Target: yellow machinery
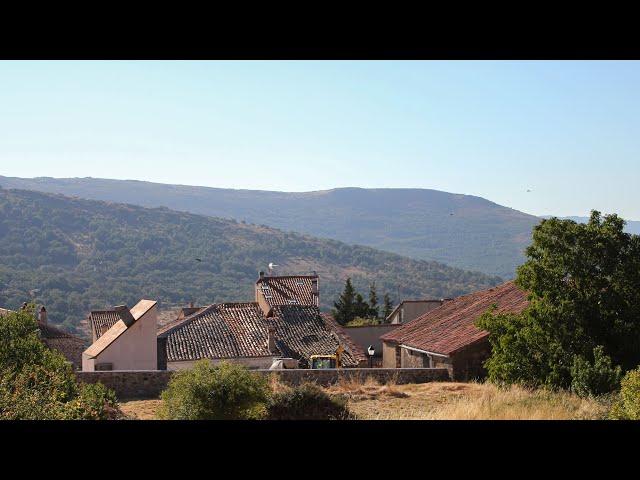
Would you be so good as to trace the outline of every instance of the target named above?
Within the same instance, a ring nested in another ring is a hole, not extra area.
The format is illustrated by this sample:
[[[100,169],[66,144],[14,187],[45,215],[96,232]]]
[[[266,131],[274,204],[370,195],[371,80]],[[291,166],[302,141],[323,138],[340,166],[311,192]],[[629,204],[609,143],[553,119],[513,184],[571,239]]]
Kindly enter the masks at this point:
[[[339,345],[334,355],[311,355],[310,358],[311,362],[310,369],[322,369],[341,368],[341,356],[344,349],[341,345]]]

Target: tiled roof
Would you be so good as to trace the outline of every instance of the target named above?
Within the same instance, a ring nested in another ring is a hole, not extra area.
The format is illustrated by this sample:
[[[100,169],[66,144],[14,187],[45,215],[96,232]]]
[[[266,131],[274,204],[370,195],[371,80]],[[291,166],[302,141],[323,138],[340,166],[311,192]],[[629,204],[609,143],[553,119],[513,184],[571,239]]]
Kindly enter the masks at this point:
[[[469,345],[487,337],[489,333],[479,329],[473,323],[494,304],[498,306],[496,313],[519,313],[528,305],[527,294],[519,288],[511,281],[495,287],[456,298],[446,302],[439,307],[426,313],[407,324],[400,327],[382,336],[382,341],[388,341],[435,353],[446,355],[451,355]]]
[[[83,353],[87,354],[89,358],[95,358],[101,353],[134,323],[155,306],[158,302],[144,299],[138,302],[132,309],[120,312],[120,319],[117,321],[105,332],[88,348]]]
[[[334,318],[330,313],[321,313],[321,315],[327,324],[328,328],[335,332],[339,337],[343,346],[349,350],[357,362],[366,362],[368,358],[363,348],[359,345],[355,343],[348,333]]]
[[[177,361],[196,360],[204,358],[211,358],[222,359],[227,358],[280,356],[280,352],[270,352],[267,346],[268,332],[268,322],[256,302],[247,303],[232,303],[214,304],[204,308],[192,315],[170,323],[158,331],[159,336],[166,337],[167,361]]]
[[[275,306],[272,320],[276,330],[276,344],[285,356],[299,359],[302,366],[308,366],[311,355],[323,355],[334,354],[339,345],[344,342],[341,335],[332,328],[332,324],[324,317],[320,313],[318,308],[313,306],[285,305]],[[352,352],[348,345],[343,345],[346,349],[342,357],[342,364],[346,367],[357,367],[359,362]]]
[[[89,315],[89,321],[94,338],[98,339],[99,338],[116,323],[123,318],[123,313],[115,310],[102,310],[100,311],[91,311]]]
[[[42,341],[50,348],[60,351],[66,359],[74,365],[74,369],[80,369],[82,364],[82,354],[88,344],[79,337],[70,334],[49,324],[44,324],[39,322],[38,325]]]
[[[171,322],[158,331],[158,337],[166,337],[167,361],[190,361],[204,358],[219,359],[284,356],[299,359],[302,366],[308,366],[310,355],[319,354],[333,354],[341,342],[347,351],[343,355],[343,366],[355,367],[365,354],[352,343],[347,335],[335,327],[335,322],[322,316],[316,306],[286,305],[274,307],[274,316],[267,318],[256,302],[249,303],[233,303],[213,304],[188,317]],[[270,352],[267,345],[269,325],[275,327],[275,342],[277,351]]]
[[[256,301],[261,295],[270,307],[280,305],[289,305],[293,304],[304,305],[318,306],[318,276],[265,276],[258,279],[256,283]]]

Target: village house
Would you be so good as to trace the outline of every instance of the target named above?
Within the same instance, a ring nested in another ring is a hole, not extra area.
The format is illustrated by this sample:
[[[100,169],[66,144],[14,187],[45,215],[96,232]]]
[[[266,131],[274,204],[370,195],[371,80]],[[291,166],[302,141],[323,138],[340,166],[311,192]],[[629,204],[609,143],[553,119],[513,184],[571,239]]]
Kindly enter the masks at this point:
[[[111,370],[156,370],[158,366],[157,341],[156,337],[157,327],[157,302],[150,300],[142,300],[130,310],[126,305],[115,307],[111,310],[92,311],[88,317],[94,343],[82,353],[82,371]]]
[[[528,306],[527,294],[519,288],[511,281],[495,287],[463,296],[444,302],[441,306],[429,311],[407,324],[403,325],[381,337],[383,344],[383,367],[390,368],[443,367],[449,369],[451,378],[457,381],[465,381],[475,378],[482,378],[485,374],[483,363],[490,355],[489,333],[475,326],[475,321],[495,304],[497,308],[496,313],[519,313]]]
[[[423,314],[436,308],[443,304],[445,301],[451,299],[427,299],[425,300],[405,300],[395,307],[386,319],[386,323],[391,324],[402,324],[407,323]]]
[[[44,344],[50,349],[59,351],[73,367],[74,370],[80,370],[82,366],[82,354],[88,344],[81,338],[66,332],[48,323],[48,313],[45,306],[41,306],[37,313],[38,326],[40,337]],[[1,308],[0,307],[0,318],[13,311]]]
[[[320,313],[318,306],[318,276],[266,276],[261,272],[255,286],[255,301],[242,303],[219,303],[200,308],[190,315],[181,316],[158,331],[159,365],[170,370],[190,368],[196,361],[205,358],[215,364],[223,360],[240,363],[251,368],[269,368],[275,358],[294,358],[302,369],[308,367],[311,355],[334,354],[340,344],[345,350],[342,356],[343,367],[354,367],[366,365],[366,358],[362,349],[355,345],[341,327],[330,316]]]

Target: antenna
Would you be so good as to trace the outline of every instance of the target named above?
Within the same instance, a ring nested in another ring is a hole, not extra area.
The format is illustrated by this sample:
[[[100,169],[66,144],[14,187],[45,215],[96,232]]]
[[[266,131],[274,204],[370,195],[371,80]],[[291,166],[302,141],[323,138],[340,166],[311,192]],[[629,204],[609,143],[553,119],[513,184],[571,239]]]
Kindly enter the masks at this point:
[[[268,266],[269,271],[269,275],[271,275],[274,268],[274,267],[278,267],[278,265],[273,263],[269,263]]]

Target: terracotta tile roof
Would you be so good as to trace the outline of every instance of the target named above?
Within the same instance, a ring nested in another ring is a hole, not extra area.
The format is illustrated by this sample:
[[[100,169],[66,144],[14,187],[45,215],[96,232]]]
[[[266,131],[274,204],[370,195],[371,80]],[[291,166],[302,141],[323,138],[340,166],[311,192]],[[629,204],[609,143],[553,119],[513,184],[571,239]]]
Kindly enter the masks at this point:
[[[334,329],[332,323],[320,314],[318,307],[294,305],[281,305],[274,307],[272,320],[276,330],[276,344],[285,356],[299,359],[302,367],[308,367],[311,355],[320,354],[334,354],[339,345],[344,342],[342,335]],[[342,364],[346,367],[357,367],[359,362],[348,345],[342,345],[347,349],[343,354]]]
[[[134,323],[156,305],[156,301],[142,299],[131,310],[123,311],[119,311],[120,319],[117,321],[105,332],[88,348],[83,353],[90,358],[95,358],[101,353]]]
[[[446,302],[439,307],[426,313],[407,324],[400,327],[382,336],[383,341],[392,342],[435,353],[446,355],[451,355],[469,345],[487,337],[489,332],[478,329],[474,324],[478,317],[488,310],[495,303],[500,313],[509,312],[518,313],[528,306],[527,294],[519,288],[512,281],[492,288],[456,298]]]
[[[218,359],[244,357],[258,357],[281,356],[280,352],[270,352],[267,347],[268,323],[257,303],[232,303],[214,304],[204,308],[192,315],[175,321],[168,324],[158,331],[158,336],[166,337],[167,361],[185,361],[206,358]]]
[[[256,300],[261,297],[265,300],[270,307],[281,305],[289,305],[293,304],[304,305],[318,306],[319,302],[318,285],[318,275],[304,276],[265,276],[258,279],[256,283]]]

